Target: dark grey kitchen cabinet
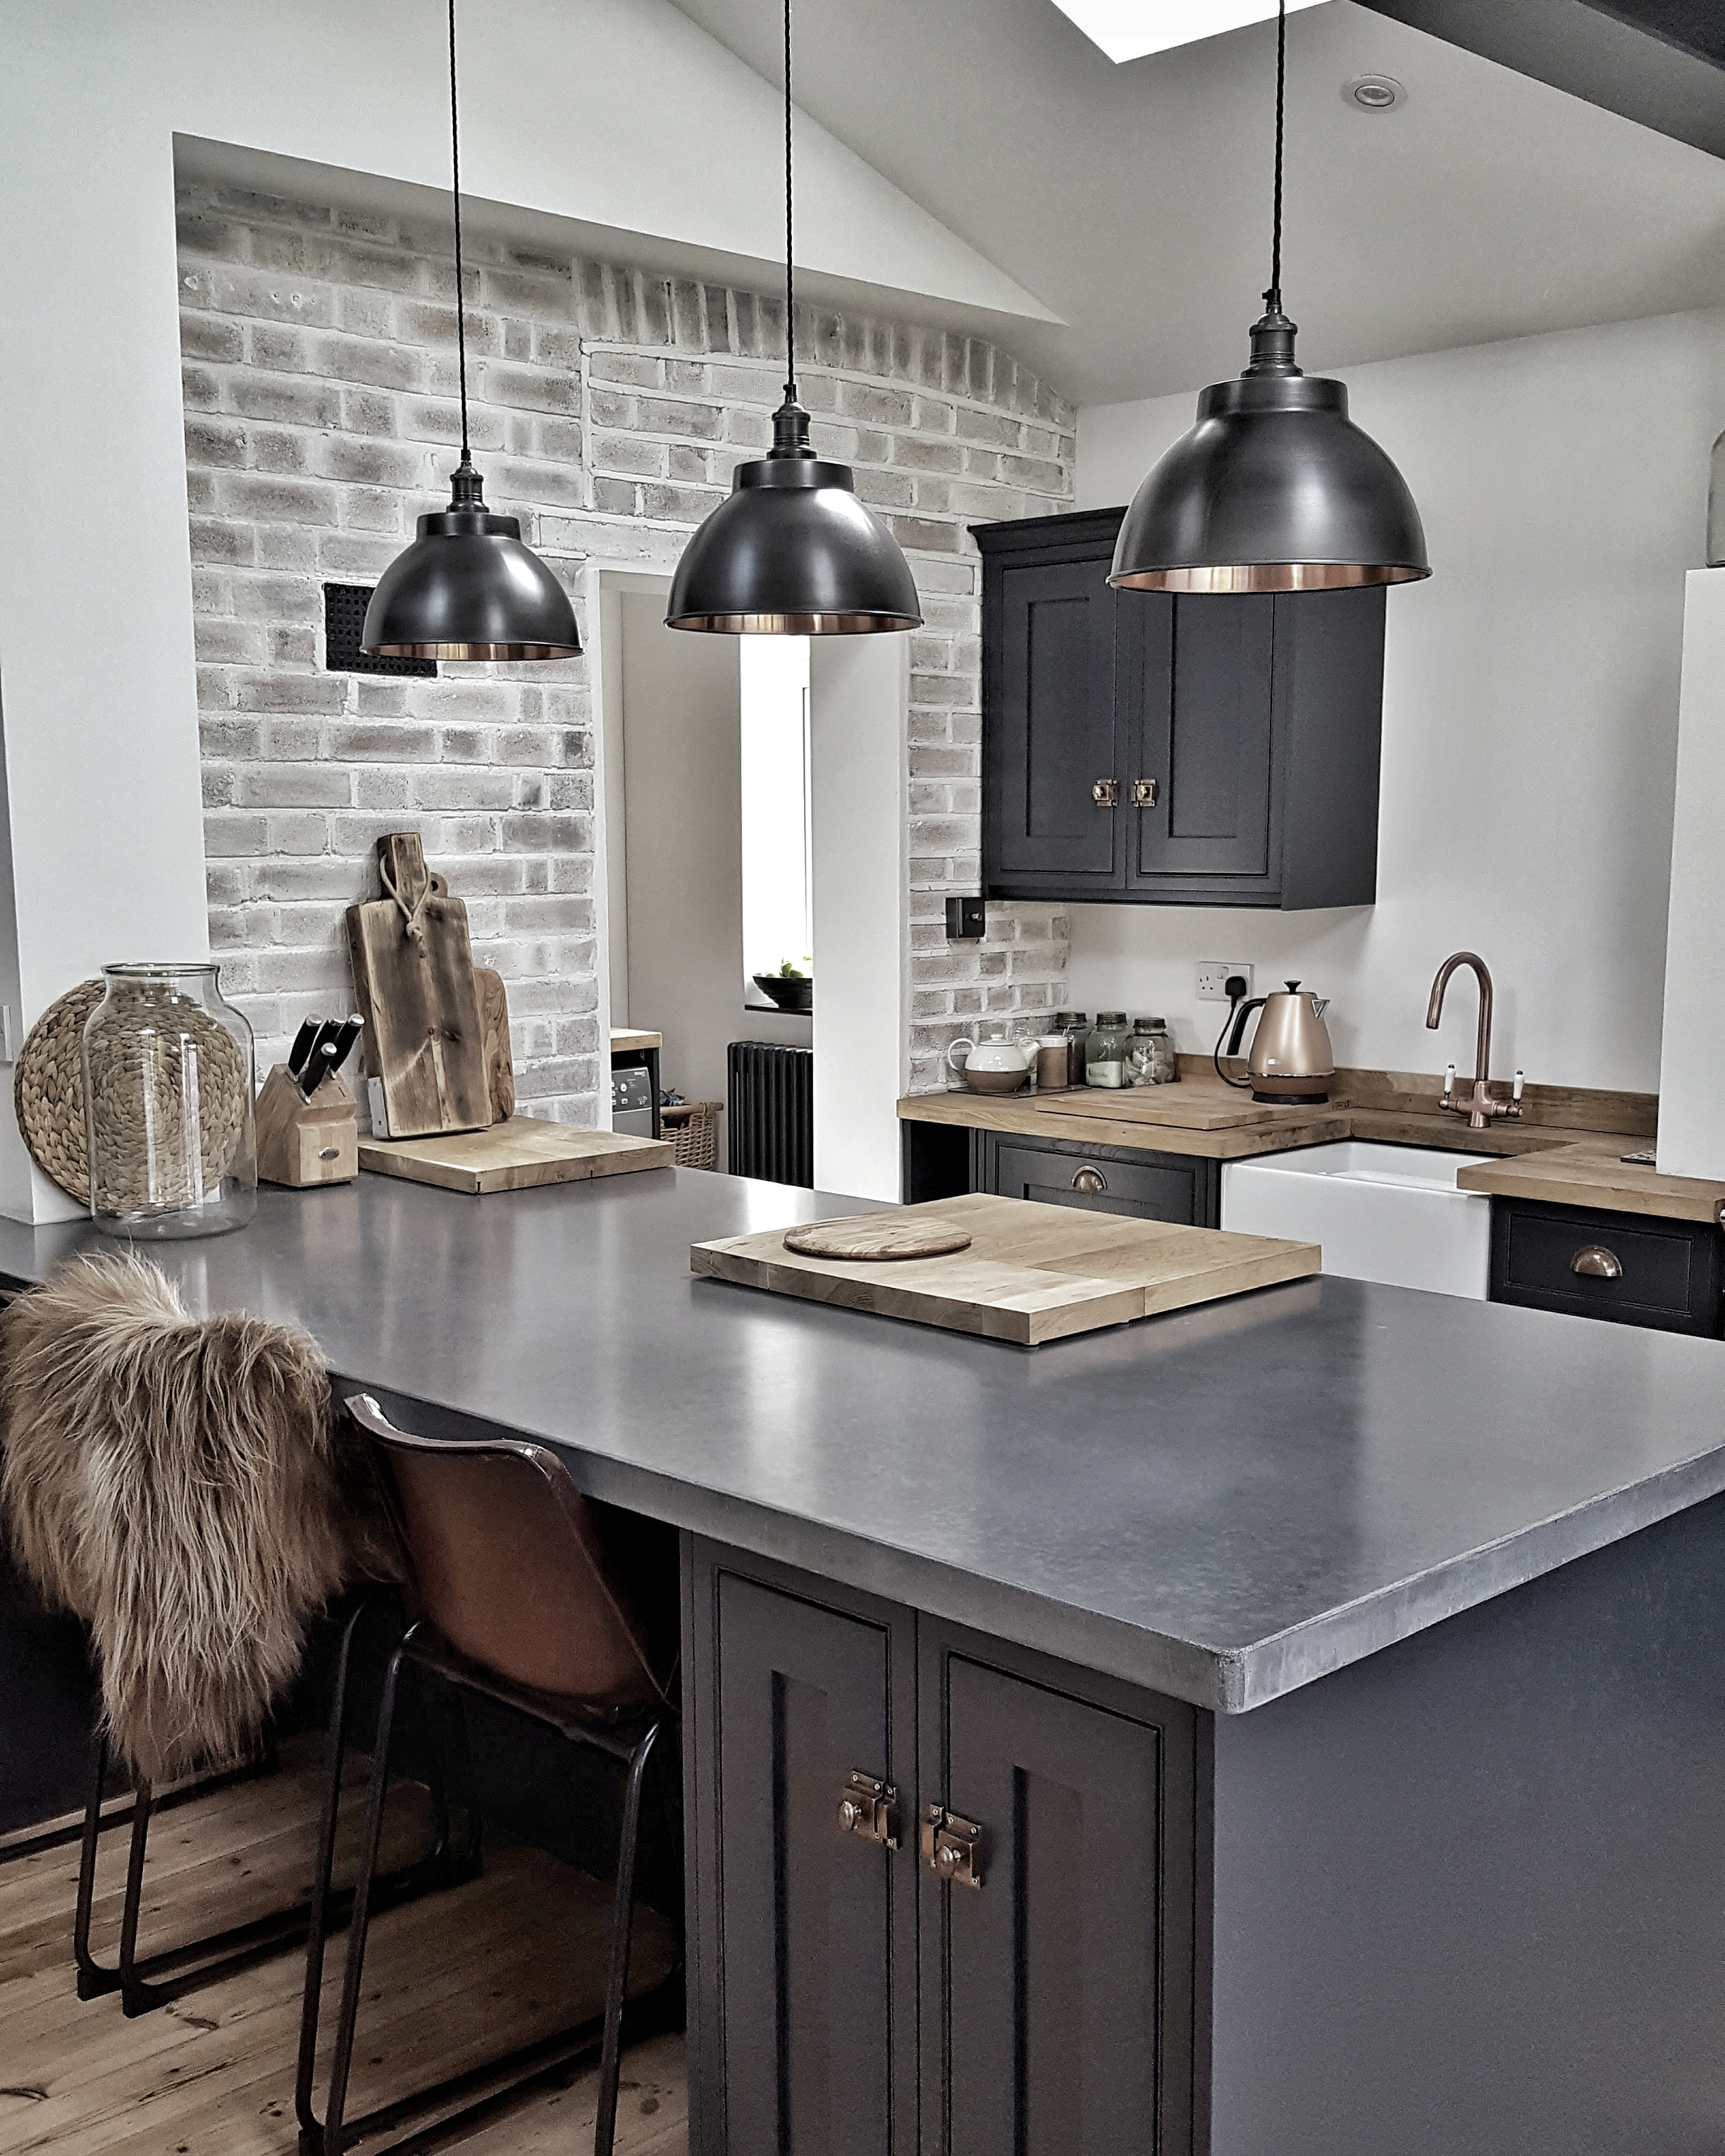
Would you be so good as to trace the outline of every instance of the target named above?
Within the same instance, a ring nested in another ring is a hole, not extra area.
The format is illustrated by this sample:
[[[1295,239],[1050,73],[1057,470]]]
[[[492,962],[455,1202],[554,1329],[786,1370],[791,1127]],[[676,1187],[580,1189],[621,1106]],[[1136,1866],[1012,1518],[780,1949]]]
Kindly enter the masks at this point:
[[[1029,2156],[1192,2156],[1195,1711],[689,1537],[684,1558],[691,1895],[691,2156],[987,2156],[1017,2148]],[[856,1772],[886,1786],[886,1813],[847,1828],[839,1810]],[[942,1843],[965,1848],[963,1865],[941,1858]]]
[[[782,2152],[782,2156],[915,2156],[915,1881],[907,1816],[914,1793],[914,1634],[911,1617],[824,1587],[820,1601],[731,1568],[720,1555],[696,1556],[685,1574],[685,1611],[696,1612],[689,1644],[696,1774],[689,1816],[696,1822],[695,1964],[714,1973],[717,2012],[694,2041],[691,2080],[696,2156]],[[853,1772],[896,1788],[901,1861],[884,1841],[839,1829],[839,1809]]]
[[[925,2156],[1155,2156],[1193,2147],[1193,1891],[1195,1830],[1193,1710],[1063,1671],[1052,1684],[1048,1664],[925,1619],[920,1621],[920,1835],[957,1839],[963,1854],[947,1881],[926,1871],[922,1905],[922,2149]]]
[[[1717,1339],[1725,1333],[1725,1237],[1714,1224],[1648,1217],[1494,1196],[1489,1291],[1491,1300]]]
[[[1310,908],[1372,903],[1375,897],[1384,609],[1382,588],[1290,595],[1175,595],[1114,591],[1106,582],[1121,509],[973,527],[983,558],[983,884],[993,897]]]
[[[1183,1224],[1215,1228],[1219,1223],[1219,1163],[1209,1159],[988,1132],[983,1133],[983,1188],[995,1194]]]

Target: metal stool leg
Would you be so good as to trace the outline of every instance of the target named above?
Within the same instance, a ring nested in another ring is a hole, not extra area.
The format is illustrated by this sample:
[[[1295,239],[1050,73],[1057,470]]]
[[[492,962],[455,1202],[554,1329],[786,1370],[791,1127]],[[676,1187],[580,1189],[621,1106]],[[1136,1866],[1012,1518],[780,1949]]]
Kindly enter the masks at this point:
[[[373,1748],[367,1817],[349,1927],[346,1965],[325,2118],[317,2141],[323,2156],[342,2156],[344,2115],[352,2054],[372,1894],[388,1780],[388,1760],[401,1669],[412,1633],[393,1652],[386,1671]],[[316,2046],[315,2020],[310,2040]],[[315,2114],[309,2130],[316,2133]]]
[[[90,1941],[101,1815],[109,1756],[105,1735],[99,1732],[92,1742],[92,1774],[83,1830],[74,1932],[74,1946],[77,1974],[77,1996],[86,2002],[119,1989],[122,1979],[119,1971],[102,1969],[90,1953]]]
[[[311,2105],[320,2001],[330,1917],[334,1850],[347,1743],[347,1691],[353,1637],[368,1605],[362,1603],[353,1613],[345,1628],[326,1741],[322,1803],[310,1911],[295,2091],[295,2107],[302,2135],[317,2133],[317,2123]]]
[[[612,2156],[619,2084],[621,2030],[632,1936],[634,1877],[643,1781],[660,1725],[651,1723],[630,1755],[619,1842],[594,2145],[595,2156]]]
[[[151,1987],[140,1979],[137,1966],[136,1943],[149,1824],[151,1813],[151,1786],[141,1778],[136,1784],[121,1933],[119,1969],[124,2015],[131,2019],[158,2002]]]

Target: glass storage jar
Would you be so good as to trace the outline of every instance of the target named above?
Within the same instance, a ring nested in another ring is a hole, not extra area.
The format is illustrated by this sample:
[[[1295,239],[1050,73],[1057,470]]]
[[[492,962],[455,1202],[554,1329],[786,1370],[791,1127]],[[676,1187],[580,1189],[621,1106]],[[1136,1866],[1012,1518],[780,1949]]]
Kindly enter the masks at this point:
[[[90,1211],[96,1225],[110,1234],[141,1239],[182,1238],[222,1233],[249,1222],[255,1207],[254,1057],[250,1025],[221,996],[217,966],[139,963],[104,967],[105,996],[86,1022],[82,1045]]]
[[[1128,1082],[1135,1086],[1177,1082],[1179,1077],[1178,1055],[1164,1019],[1151,1016],[1135,1020],[1127,1053]]]
[[[1052,1030],[1065,1034],[1068,1041],[1068,1085],[1075,1088],[1085,1082],[1085,1050],[1090,1028],[1086,1014],[1081,1012],[1063,1011],[1055,1013]]]
[[[1127,1052],[1130,1035],[1125,1013],[1120,1012],[1099,1012],[1096,1024],[1088,1037],[1086,1048],[1085,1082],[1091,1086],[1117,1088],[1127,1083]]]

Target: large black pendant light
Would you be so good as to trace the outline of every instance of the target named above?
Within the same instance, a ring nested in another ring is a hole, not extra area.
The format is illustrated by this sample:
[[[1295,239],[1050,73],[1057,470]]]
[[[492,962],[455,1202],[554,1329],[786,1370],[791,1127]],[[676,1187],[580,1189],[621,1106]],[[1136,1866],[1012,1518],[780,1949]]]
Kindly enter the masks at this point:
[[[1119,531],[1110,582],[1117,587],[1183,593],[1288,592],[1397,583],[1430,574],[1418,509],[1394,463],[1348,415],[1348,389],[1339,381],[1305,376],[1294,362],[1295,326],[1281,311],[1281,269],[1286,0],[1278,7],[1275,169],[1271,280],[1263,317],[1250,330],[1250,362],[1240,377],[1208,387],[1199,398],[1197,424],[1165,454],[1139,487]]]
[[[488,511],[470,451],[463,285],[454,0],[449,0],[451,140],[461,445],[449,510],[418,516],[416,539],[385,571],[367,606],[361,643],[373,655],[436,660],[522,660],[561,659],[579,654],[582,649],[571,601],[549,567],[521,542],[518,519]]]
[[[737,466],[732,495],[709,515],[685,549],[674,578],[666,622],[673,629],[732,634],[819,634],[905,630],[921,625],[920,603],[908,566],[890,530],[857,498],[851,467],[817,458],[809,444],[810,417],[798,400],[794,354],[790,0],[784,0],[784,77],[787,377],[783,403],[773,416],[774,441],[768,457]]]

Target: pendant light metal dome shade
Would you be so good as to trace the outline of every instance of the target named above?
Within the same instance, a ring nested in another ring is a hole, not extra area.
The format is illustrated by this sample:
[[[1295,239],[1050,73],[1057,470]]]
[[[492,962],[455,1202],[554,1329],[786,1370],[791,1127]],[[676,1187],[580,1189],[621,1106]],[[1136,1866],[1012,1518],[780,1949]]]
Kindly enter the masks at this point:
[[[1109,582],[1118,587],[1178,593],[1275,593],[1399,583],[1430,575],[1421,523],[1411,494],[1391,459],[1348,417],[1348,389],[1337,380],[1305,376],[1293,362],[1295,326],[1277,311],[1266,315],[1252,329],[1252,361],[1242,376],[1201,392],[1196,425],[1169,449],[1140,485],[1120,530]]]
[[[362,639],[363,649],[372,655],[436,660],[539,660],[579,655],[582,649],[571,601],[547,566],[521,542],[518,519],[487,510],[479,474],[465,459],[453,475],[450,508],[418,517],[416,540],[387,568],[367,606]]]
[[[852,634],[912,629],[922,619],[915,585],[902,553],[886,526],[855,495],[851,468],[814,457],[809,445],[809,414],[788,399],[775,415],[775,442],[769,456],[738,465],[732,494],[703,523],[684,552],[674,578],[666,619],[670,628],[732,634]]]

